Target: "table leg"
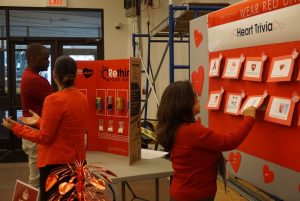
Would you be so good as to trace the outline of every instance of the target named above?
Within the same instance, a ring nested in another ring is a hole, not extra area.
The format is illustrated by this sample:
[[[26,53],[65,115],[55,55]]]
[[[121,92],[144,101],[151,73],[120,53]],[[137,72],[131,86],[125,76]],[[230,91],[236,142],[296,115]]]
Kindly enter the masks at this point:
[[[155,200],[158,201],[159,201],[159,178],[155,178]]]
[[[122,181],[121,184],[121,191],[122,197],[122,201],[126,201],[126,197],[125,190],[126,190],[125,187],[125,181]]]

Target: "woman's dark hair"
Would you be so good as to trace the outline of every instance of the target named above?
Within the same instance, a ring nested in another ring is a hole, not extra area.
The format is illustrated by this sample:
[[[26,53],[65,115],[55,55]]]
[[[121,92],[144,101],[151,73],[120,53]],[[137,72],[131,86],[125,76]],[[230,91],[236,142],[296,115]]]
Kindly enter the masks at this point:
[[[67,87],[73,86],[76,77],[77,67],[75,60],[68,56],[61,56],[57,58],[54,67],[54,72],[56,75],[58,79],[62,84],[64,88]]]
[[[192,86],[189,81],[178,81],[173,83],[172,83],[167,87],[163,93],[160,104],[158,108],[157,114],[158,124],[156,130],[158,141],[158,143],[164,147],[166,151],[172,150],[177,130],[180,125],[184,123],[190,123],[195,122],[193,111],[193,107],[195,103],[195,94]]]

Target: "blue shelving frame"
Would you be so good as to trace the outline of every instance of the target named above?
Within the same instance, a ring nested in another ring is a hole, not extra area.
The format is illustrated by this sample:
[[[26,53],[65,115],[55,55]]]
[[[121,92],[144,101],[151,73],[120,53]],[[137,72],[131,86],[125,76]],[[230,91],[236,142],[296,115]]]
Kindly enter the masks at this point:
[[[151,46],[152,43],[166,43],[169,50],[169,81],[170,83],[174,82],[174,71],[177,69],[185,69],[190,70],[190,62],[186,65],[176,65],[174,61],[174,43],[189,43],[189,34],[185,35],[179,37],[174,35],[176,18],[174,16],[174,12],[179,11],[186,11],[191,10],[196,12],[194,18],[201,16],[201,11],[213,11],[221,9],[228,5],[216,5],[212,4],[204,5],[196,6],[198,5],[176,6],[171,2],[169,4],[168,27],[169,25],[168,39],[154,39],[157,38],[163,38],[163,36],[151,36],[150,33],[146,34],[132,34],[132,38],[133,54],[134,58],[136,55],[136,38],[147,38],[147,66],[146,70],[148,74],[152,76],[153,84],[152,88],[156,89],[155,82],[165,56],[166,50],[160,63],[157,71],[155,75],[153,75],[153,70],[152,70],[150,58]],[[149,81],[147,78],[146,83],[146,90],[145,94],[146,98],[144,101],[142,112],[144,110],[144,121],[146,124],[147,118],[148,104],[148,100],[151,93],[151,88],[149,92]]]

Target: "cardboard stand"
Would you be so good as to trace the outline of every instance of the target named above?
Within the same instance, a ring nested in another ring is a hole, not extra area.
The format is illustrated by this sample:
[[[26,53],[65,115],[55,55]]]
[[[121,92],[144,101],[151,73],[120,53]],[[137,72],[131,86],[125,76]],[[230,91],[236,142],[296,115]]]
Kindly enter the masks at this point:
[[[77,61],[78,68],[76,82],[76,87],[80,90],[87,96],[90,108],[88,121],[87,150],[107,152],[120,155],[128,156],[130,165],[136,161],[141,159],[140,109],[141,67],[140,60],[133,58],[129,59],[95,61]]]

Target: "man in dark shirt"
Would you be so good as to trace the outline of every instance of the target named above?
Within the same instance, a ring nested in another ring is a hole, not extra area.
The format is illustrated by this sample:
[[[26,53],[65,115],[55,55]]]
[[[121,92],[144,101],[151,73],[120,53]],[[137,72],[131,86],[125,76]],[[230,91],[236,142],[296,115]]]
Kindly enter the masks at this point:
[[[38,74],[42,71],[47,71],[49,64],[49,52],[47,48],[42,45],[38,43],[33,43],[28,46],[26,52],[27,66],[24,71],[22,76],[21,83],[21,96],[22,108],[23,116],[32,116],[29,110],[31,110],[40,115],[41,115],[42,108],[44,100],[47,96],[53,92],[53,90],[47,79]],[[30,173],[29,176],[29,184],[35,187],[39,187],[39,171],[37,167],[37,145],[29,140],[22,139],[22,145],[23,149],[28,156],[29,168]]]

